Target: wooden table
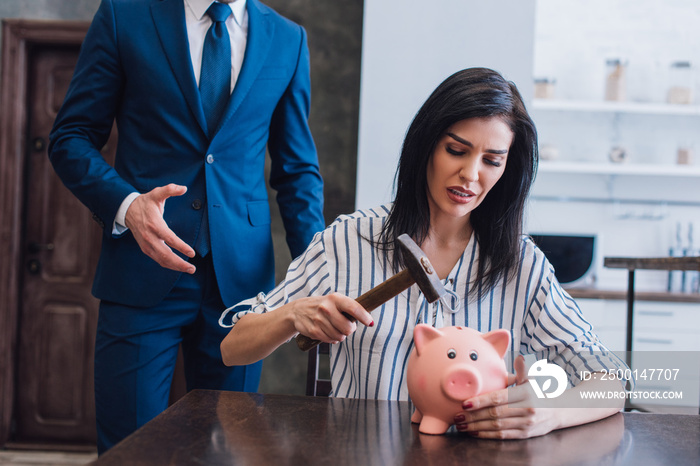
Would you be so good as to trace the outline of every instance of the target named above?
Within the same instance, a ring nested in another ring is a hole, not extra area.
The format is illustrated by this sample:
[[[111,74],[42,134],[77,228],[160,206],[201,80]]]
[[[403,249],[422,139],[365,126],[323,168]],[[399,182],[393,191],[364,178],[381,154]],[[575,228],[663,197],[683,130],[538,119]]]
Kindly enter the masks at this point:
[[[407,402],[398,402],[195,390],[99,458],[95,465],[275,465],[353,465],[447,465],[451,464],[508,465],[600,464],[611,465],[700,465],[700,416],[634,413],[619,413],[604,420],[578,427],[556,431],[544,436],[526,440],[479,440],[454,431],[442,436],[422,435],[410,421],[411,405]]]
[[[635,281],[635,270],[663,270],[700,271],[700,257],[674,257],[652,258],[612,257],[604,257],[604,266],[610,268],[619,268],[628,270],[627,311],[626,334],[626,350],[628,355],[632,351],[634,319]]]

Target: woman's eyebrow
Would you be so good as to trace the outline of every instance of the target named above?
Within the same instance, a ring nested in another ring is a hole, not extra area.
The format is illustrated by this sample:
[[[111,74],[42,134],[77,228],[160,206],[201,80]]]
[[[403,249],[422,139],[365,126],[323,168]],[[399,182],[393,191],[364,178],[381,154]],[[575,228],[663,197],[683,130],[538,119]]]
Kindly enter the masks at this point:
[[[445,133],[456,141],[473,148],[473,144],[467,140],[464,139],[450,132]],[[489,153],[497,155],[504,155],[508,153],[507,149],[504,150],[486,149],[486,152]]]

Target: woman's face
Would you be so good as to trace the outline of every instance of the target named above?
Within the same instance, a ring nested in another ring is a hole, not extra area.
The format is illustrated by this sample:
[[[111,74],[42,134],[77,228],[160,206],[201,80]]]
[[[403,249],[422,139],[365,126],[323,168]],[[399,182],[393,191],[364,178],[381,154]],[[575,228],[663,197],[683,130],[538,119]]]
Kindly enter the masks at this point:
[[[468,219],[470,214],[481,202],[504,173],[509,150],[514,134],[506,123],[497,117],[464,119],[452,125],[440,139],[428,163],[427,172],[428,200],[432,216],[438,214],[446,215],[451,217]]]

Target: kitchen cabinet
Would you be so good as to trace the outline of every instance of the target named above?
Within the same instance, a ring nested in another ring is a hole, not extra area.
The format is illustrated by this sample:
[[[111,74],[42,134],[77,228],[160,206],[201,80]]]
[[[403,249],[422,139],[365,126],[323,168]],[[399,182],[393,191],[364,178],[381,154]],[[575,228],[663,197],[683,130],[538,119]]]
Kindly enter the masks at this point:
[[[696,412],[700,402],[700,366],[698,359],[700,355],[700,296],[696,302],[635,301],[632,364],[632,368],[637,369],[636,390],[648,392],[682,392],[682,397],[650,400],[639,404],[653,410],[673,408],[693,408],[688,412]],[[587,320],[593,325],[594,331],[605,345],[620,356],[624,356],[626,326],[626,302],[622,299],[584,299],[575,299]],[[652,368],[664,371],[656,371],[652,374]],[[648,371],[642,375],[644,368]]]
[[[644,301],[636,299],[634,311],[633,351],[695,351],[700,352],[700,296],[694,295],[699,297],[697,302]],[[625,351],[626,318],[627,306],[625,300],[621,299],[601,299],[577,298],[576,301],[582,311],[584,316],[594,327],[594,331],[608,348],[614,351]]]
[[[615,352],[621,352],[625,350],[626,316],[625,302],[621,300],[593,299],[575,299],[580,308],[584,316],[592,325],[594,331],[606,347]]]
[[[633,351],[700,351],[700,340],[698,336],[700,332],[700,303],[681,303],[639,301],[635,303],[635,318]]]

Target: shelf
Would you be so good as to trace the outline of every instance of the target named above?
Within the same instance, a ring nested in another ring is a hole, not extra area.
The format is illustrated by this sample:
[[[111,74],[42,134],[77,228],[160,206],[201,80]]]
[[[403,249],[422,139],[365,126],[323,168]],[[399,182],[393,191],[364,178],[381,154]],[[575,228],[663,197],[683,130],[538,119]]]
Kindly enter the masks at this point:
[[[700,294],[696,293],[679,293],[659,292],[637,291],[635,294],[635,301],[642,301],[669,302],[690,303],[700,303]],[[568,288],[564,284],[564,288],[571,297],[575,299],[594,299],[623,300],[627,299],[627,290],[608,290],[592,288]]]
[[[634,114],[664,115],[675,116],[700,116],[700,106],[696,105],[688,105],[653,103],[623,102],[595,101],[583,101],[544,99],[534,99],[531,103],[531,109],[540,110],[549,110],[579,112],[625,113]]]
[[[693,177],[700,177],[700,167],[696,166],[672,165],[623,163],[619,164],[611,163],[577,162],[553,161],[540,161],[538,169],[538,173],[557,173],[584,174],[617,175],[656,176]]]

